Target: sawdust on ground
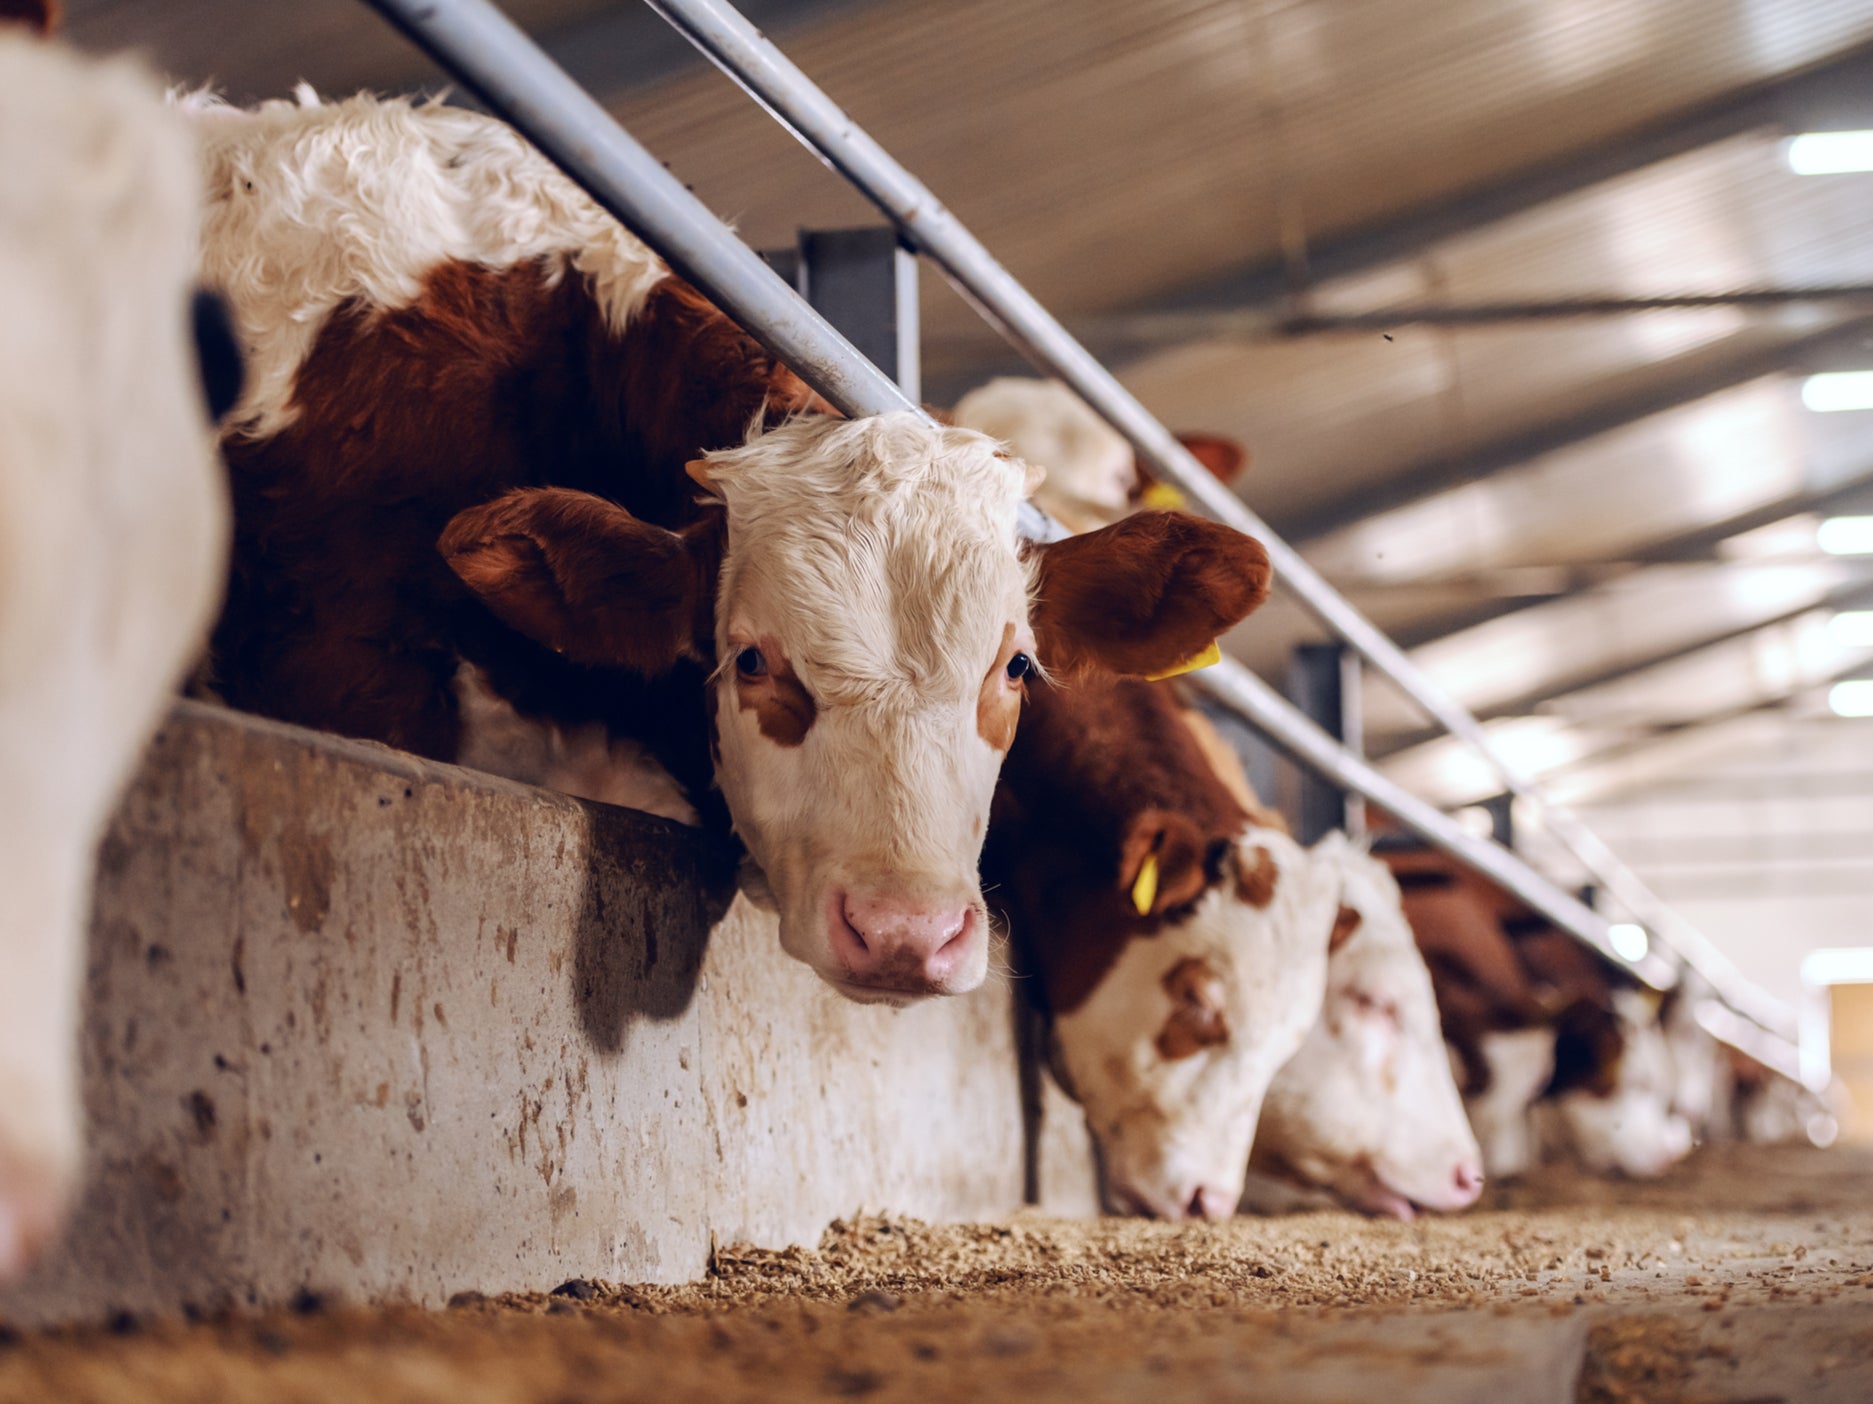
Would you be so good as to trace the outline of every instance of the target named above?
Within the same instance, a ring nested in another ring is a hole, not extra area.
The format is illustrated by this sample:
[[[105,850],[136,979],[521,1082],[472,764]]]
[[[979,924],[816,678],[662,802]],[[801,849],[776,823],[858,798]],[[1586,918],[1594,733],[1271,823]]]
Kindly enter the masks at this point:
[[[1481,1339],[1498,1318],[1581,1318],[1593,1331],[1579,1397],[1598,1401],[1687,1398],[1688,1356],[1702,1349],[1697,1314],[1814,1305],[1873,1312],[1873,1153],[1727,1147],[1702,1153],[1667,1180],[1644,1186],[1546,1171],[1466,1215],[1401,1224],[1326,1212],[1209,1226],[1015,1217],[1002,1224],[943,1226],[873,1216],[834,1223],[815,1249],[722,1249],[705,1281],[675,1288],[574,1280],[547,1294],[459,1294],[445,1311],[303,1303],[301,1311],[201,1323],[117,1321],[113,1327],[0,1337],[0,1401],[121,1404],[134,1400],[480,1404],[809,1398],[1093,1400],[1236,1394],[1247,1362],[1278,1348],[1357,1353],[1363,1322],[1404,1313],[1441,1313]]]

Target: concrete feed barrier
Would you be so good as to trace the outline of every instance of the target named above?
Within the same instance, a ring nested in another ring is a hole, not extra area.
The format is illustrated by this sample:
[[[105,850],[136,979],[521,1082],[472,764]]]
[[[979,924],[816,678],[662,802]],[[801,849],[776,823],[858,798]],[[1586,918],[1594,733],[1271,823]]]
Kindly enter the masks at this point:
[[[938,1220],[1006,1215],[1022,1200],[1023,1137],[1008,989],[995,980],[975,995],[900,1011],[848,1004],[780,951],[772,919],[733,895],[727,857],[677,825],[201,705],[182,704],[157,739],[104,845],[86,991],[87,1180],[71,1234],[33,1278],[0,1296],[0,1318],[24,1326],[110,1314],[284,1304],[300,1292],[442,1304],[454,1291],[548,1287],[569,1276],[665,1282],[700,1276],[713,1242],[813,1243],[829,1219],[867,1206]]]

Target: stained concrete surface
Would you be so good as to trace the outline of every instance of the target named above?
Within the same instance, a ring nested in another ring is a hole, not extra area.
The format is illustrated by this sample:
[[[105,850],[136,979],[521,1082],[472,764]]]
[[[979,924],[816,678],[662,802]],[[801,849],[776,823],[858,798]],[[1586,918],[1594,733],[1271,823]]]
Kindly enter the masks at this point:
[[[1437,1404],[1458,1400],[1601,1404],[1822,1404],[1873,1397],[1873,1157],[1864,1152],[1715,1147],[1659,1185],[1619,1185],[1552,1170],[1498,1193],[1491,1208],[1406,1225],[1334,1211],[1204,1226],[1052,1219],[1025,1212],[994,1223],[939,1226],[887,1215],[839,1220],[810,1248],[720,1247],[705,1278],[678,1287],[572,1279],[550,1294],[461,1295],[448,1311],[323,1309],[205,1322],[121,1322],[111,1329],[17,1335],[0,1346],[0,1400],[7,1404],[128,1404],[131,1400],[282,1404],[339,1399],[370,1404],[542,1404],[855,1398],[923,1404],[1006,1399],[1028,1404],[1132,1404],[1169,1399]]]
[[[733,895],[729,855],[678,825],[199,705],[184,703],[158,737],[104,844],[89,964],[84,1052],[90,1166],[75,1223],[62,1250],[24,1287],[0,1294],[0,1318],[26,1323],[285,1303],[301,1292],[439,1305],[458,1289],[543,1287],[577,1272],[641,1281],[684,1281],[704,1272],[712,1243],[812,1241],[833,1216],[865,1204],[942,1220],[1007,1213],[1022,1201],[1022,1134],[1007,985],[903,1011],[849,1004],[780,952],[773,920]]]

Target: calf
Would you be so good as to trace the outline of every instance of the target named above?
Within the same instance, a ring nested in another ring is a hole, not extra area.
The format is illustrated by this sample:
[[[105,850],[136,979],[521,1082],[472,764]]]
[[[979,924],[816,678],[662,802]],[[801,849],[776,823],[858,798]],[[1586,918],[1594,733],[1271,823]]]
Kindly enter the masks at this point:
[[[1340,908],[1330,947],[1323,1013],[1291,1060],[1277,1073],[1264,1104],[1250,1163],[1257,1169],[1326,1188],[1359,1209],[1409,1221],[1419,1208],[1454,1212],[1470,1205],[1482,1191],[1483,1163],[1452,1076],[1428,971],[1403,916],[1398,889],[1384,864],[1358,849],[1344,845],[1330,852],[1340,875]]]
[[[1432,973],[1441,1020],[1460,1070],[1461,1089],[1472,1107],[1487,1107],[1487,1138],[1507,1159],[1484,1167],[1493,1175],[1519,1171],[1531,1135],[1539,1154],[1567,1154],[1590,1169],[1648,1176],[1660,1174],[1689,1150],[1690,1126],[1674,1111],[1671,1061],[1656,1014],[1631,977],[1486,879],[1440,853],[1422,849],[1388,849],[1385,856],[1398,879],[1408,919]],[[1532,1127],[1517,1122],[1511,1091],[1497,1085],[1498,1065],[1512,1076],[1540,1059],[1541,1037],[1510,1045],[1495,1040],[1496,1034],[1543,1030],[1553,1067],[1529,1115],[1536,1117]]]
[[[1102,1157],[1108,1195],[1123,1208],[1169,1218],[1227,1216],[1238,1202],[1262,1099],[1277,1069],[1292,1055],[1317,1017],[1326,975],[1326,945],[1338,903],[1340,872],[1330,857],[1305,852],[1284,833],[1256,826],[1207,761],[1168,685],[1125,681],[1036,689],[1002,777],[984,868],[993,898],[1009,922],[1021,965],[1037,977],[1033,994],[1052,1021],[1052,1062],[1061,1085],[1081,1103]]]
[[[1108,524],[1143,506],[1178,506],[1183,499],[1175,490],[1155,481],[1128,441],[1059,381],[1002,376],[966,394],[954,408],[953,421],[1003,440],[1022,459],[1046,467],[1046,477],[1034,495],[1035,504],[1073,531],[1082,531]],[[1247,462],[1244,448],[1229,440],[1209,435],[1179,435],[1182,444],[1224,483],[1234,482]]]
[[[136,64],[88,61],[0,23],[0,388],[0,792],[6,803],[0,870],[0,1279],[18,1273],[52,1238],[76,1183],[80,1136],[76,1023],[96,846],[121,787],[205,633],[223,569],[227,507],[190,348],[190,288],[197,222],[197,177],[189,135]]]
[[[236,498],[235,572],[216,640],[217,685],[235,705],[448,758],[524,753],[466,735],[456,683],[465,663],[490,692],[528,720],[641,740],[702,808],[713,777],[751,860],[750,894],[778,909],[781,945],[852,998],[894,1000],[969,990],[984,977],[988,933],[975,870],[996,775],[1033,671],[1155,673],[1199,652],[1267,591],[1267,557],[1248,537],[1193,518],[1158,512],[1042,549],[1017,542],[1016,508],[1038,477],[985,436],[902,413],[845,422],[502,123],[462,110],[358,97],[329,106],[308,94],[248,111],[191,100],[208,149],[209,202],[201,266],[232,302],[256,373],[226,443]]]

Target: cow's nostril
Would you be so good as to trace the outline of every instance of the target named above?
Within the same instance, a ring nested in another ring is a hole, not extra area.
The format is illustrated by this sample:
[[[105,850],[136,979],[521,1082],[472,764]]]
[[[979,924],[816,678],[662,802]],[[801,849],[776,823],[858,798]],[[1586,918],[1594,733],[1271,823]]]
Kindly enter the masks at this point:
[[[1454,1174],[1454,1185],[1459,1194],[1471,1195],[1480,1191],[1484,1182],[1484,1177],[1480,1167],[1469,1163],[1460,1163],[1456,1168]]]

